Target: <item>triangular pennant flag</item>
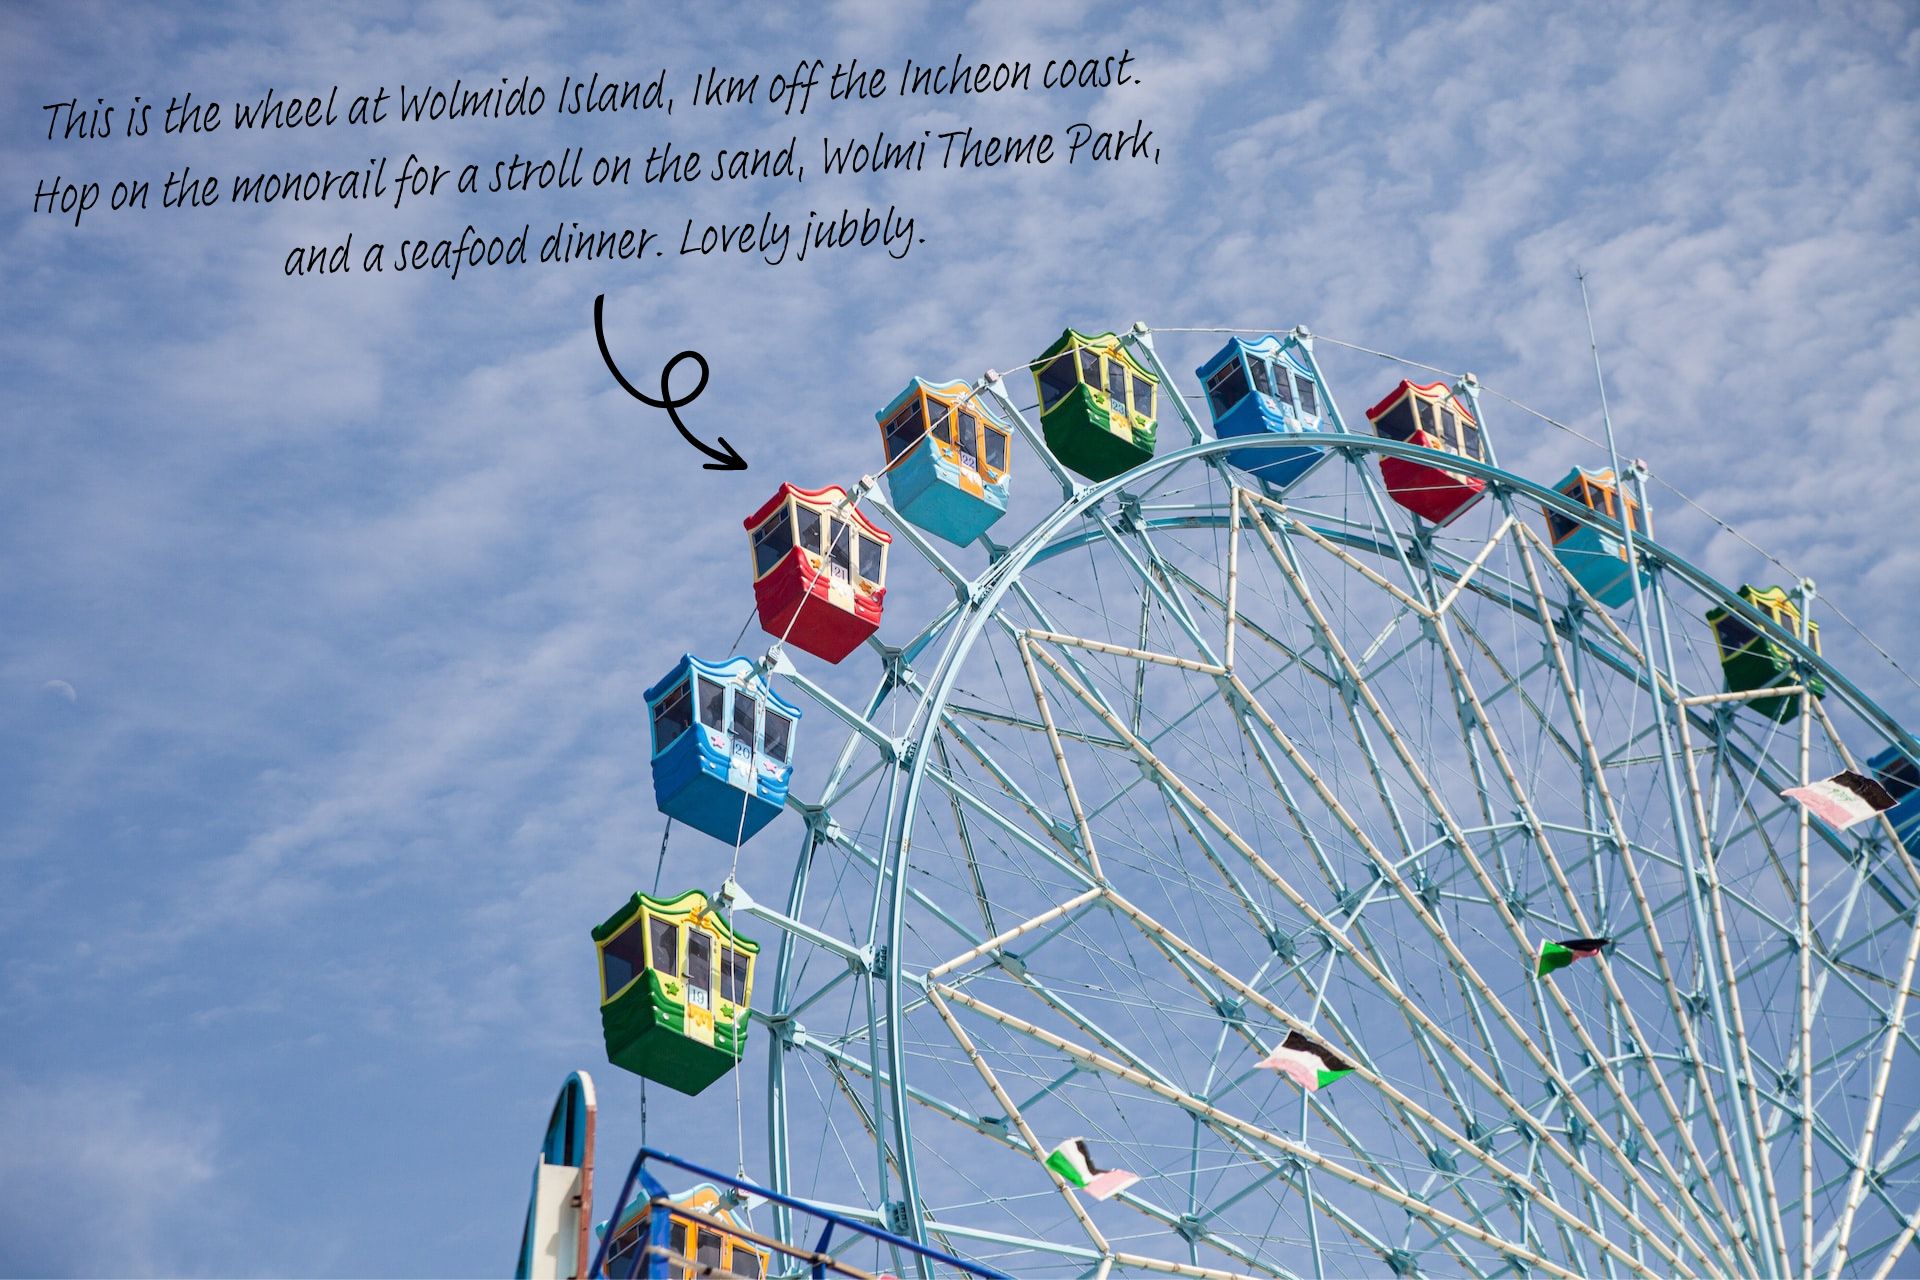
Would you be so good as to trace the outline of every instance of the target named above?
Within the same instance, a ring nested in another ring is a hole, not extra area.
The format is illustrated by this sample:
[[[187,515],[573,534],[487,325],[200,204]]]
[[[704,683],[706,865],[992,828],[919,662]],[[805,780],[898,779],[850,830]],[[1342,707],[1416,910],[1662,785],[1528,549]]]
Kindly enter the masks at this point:
[[[1849,770],[1827,779],[1784,790],[1782,796],[1801,801],[1808,810],[1836,829],[1843,830],[1892,808],[1895,798],[1877,781]]]
[[[1598,956],[1604,948],[1610,945],[1612,940],[1607,938],[1576,938],[1543,943],[1537,965],[1537,976],[1544,976],[1573,964],[1576,960]]]
[[[1083,1138],[1076,1137],[1065,1140],[1051,1152],[1046,1162],[1047,1166],[1069,1184],[1086,1192],[1095,1199],[1104,1200],[1139,1181],[1139,1176],[1125,1170],[1101,1170],[1093,1161]]]
[[[1354,1067],[1328,1049],[1295,1030],[1290,1030],[1281,1047],[1259,1063],[1259,1067],[1276,1069],[1310,1092],[1315,1091],[1350,1073]]]

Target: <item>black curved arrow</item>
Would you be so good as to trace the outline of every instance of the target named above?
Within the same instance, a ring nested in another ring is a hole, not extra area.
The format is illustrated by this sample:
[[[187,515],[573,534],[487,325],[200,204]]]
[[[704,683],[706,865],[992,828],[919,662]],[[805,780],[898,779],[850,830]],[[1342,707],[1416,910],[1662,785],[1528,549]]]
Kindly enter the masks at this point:
[[[605,364],[619,385],[636,399],[649,406],[665,410],[680,433],[688,442],[715,461],[703,464],[703,470],[745,470],[749,465],[723,437],[715,437],[720,448],[711,447],[696,437],[681,420],[677,410],[698,398],[708,383],[709,366],[701,354],[691,349],[680,352],[668,361],[661,374],[661,396],[657,399],[637,389],[620,371],[608,347],[603,328],[604,295],[597,295],[594,304],[594,320],[596,339]],[[670,382],[673,369],[686,359],[694,360],[699,370],[698,380],[692,391],[677,399],[671,393]]]

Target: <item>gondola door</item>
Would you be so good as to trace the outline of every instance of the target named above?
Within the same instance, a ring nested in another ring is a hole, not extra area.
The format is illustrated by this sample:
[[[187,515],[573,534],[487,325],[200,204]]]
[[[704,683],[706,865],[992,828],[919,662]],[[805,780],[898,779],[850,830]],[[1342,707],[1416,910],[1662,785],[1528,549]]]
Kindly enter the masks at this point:
[[[731,692],[729,784],[751,794],[756,784],[753,758],[756,733],[755,728],[756,701],[743,688],[735,687]]]
[[[688,1036],[700,1043],[711,1046],[714,1039],[714,1020],[711,997],[713,966],[713,938],[699,927],[689,927],[686,936],[686,961],[684,978],[687,996],[685,1029]]]

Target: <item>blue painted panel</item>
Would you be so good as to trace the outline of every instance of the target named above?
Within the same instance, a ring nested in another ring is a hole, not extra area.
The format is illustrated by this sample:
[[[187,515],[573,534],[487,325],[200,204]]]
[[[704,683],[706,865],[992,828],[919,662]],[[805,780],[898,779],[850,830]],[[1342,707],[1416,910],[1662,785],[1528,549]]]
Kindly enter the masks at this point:
[[[1619,538],[1588,526],[1582,526],[1553,548],[1555,555],[1575,579],[1600,602],[1610,607],[1619,607],[1631,602],[1633,586],[1624,555],[1624,545]],[[1645,570],[1641,570],[1639,576],[1643,587],[1650,581]]]
[[[971,544],[1005,513],[1008,485],[1005,476],[997,483],[982,484],[983,496],[976,496],[961,486],[960,468],[941,457],[930,441],[924,441],[897,467],[888,474],[890,500],[901,515],[922,529],[957,545]]]
[[[975,472],[967,472],[984,490],[977,496],[962,485],[962,467],[929,438],[924,438],[884,475],[890,503],[902,516],[921,529],[962,547],[975,541],[1005,513],[1010,491],[1010,471],[1003,472],[998,480],[989,482]],[[924,387],[951,399],[956,388],[964,390],[965,383],[942,386],[915,377],[876,417],[883,425]],[[978,400],[968,407],[978,417],[1000,424]]]
[[[1901,798],[1886,815],[1898,835],[1911,851],[1920,851],[1920,789],[1916,789]],[[1868,760],[1869,771],[1885,785],[1888,780],[1884,775],[1885,771],[1891,770],[1905,758],[1898,747],[1890,747]]]
[[[1585,589],[1607,607],[1619,608],[1632,601],[1633,585],[1626,561],[1624,542],[1607,527],[1578,524],[1552,547],[1556,558]],[[1584,505],[1589,504],[1577,482],[1584,477],[1589,484],[1614,494],[1613,503],[1626,502],[1611,471],[1593,470],[1576,466],[1554,487],[1558,493]],[[1598,519],[1611,522],[1616,518],[1588,505]],[[1651,580],[1643,568],[1638,577],[1643,588]],[[1550,511],[1550,528],[1563,517]],[[1636,535],[1640,524],[1635,516]]]
[[[1915,792],[1896,805],[1887,815],[1897,833],[1910,850],[1920,846],[1920,792]]]
[[[689,697],[689,714],[695,721],[669,743],[657,744],[651,766],[657,807],[670,817],[727,843],[743,842],[776,818],[785,806],[792,769],[792,751],[800,710],[774,692],[747,657],[714,664],[688,655],[646,693],[650,713],[689,677],[702,676],[725,689],[719,729],[697,721],[698,708]],[[765,714],[760,708],[774,708],[791,721],[786,761],[778,760],[765,751]],[[750,696],[757,704],[753,737],[736,739],[730,735],[735,700]]]
[[[1203,389],[1209,387],[1215,374],[1230,362],[1239,362],[1247,392],[1222,412],[1215,407],[1215,396],[1207,395],[1216,435],[1222,438],[1249,437],[1265,434],[1327,431],[1325,392],[1298,354],[1298,338],[1269,335],[1251,343],[1235,337],[1197,370]],[[1319,446],[1302,445],[1278,449],[1232,450],[1226,455],[1230,463],[1280,490],[1297,483],[1327,457],[1327,451]],[[1313,390],[1315,413],[1307,414],[1299,406],[1258,389],[1248,360],[1271,361],[1278,370],[1291,371],[1296,384],[1309,384]]]

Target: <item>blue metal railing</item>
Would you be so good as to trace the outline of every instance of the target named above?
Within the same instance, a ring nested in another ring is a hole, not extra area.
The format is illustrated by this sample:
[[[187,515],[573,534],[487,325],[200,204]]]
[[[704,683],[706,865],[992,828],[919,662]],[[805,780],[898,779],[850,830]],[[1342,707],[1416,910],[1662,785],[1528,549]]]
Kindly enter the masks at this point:
[[[588,1277],[605,1280],[607,1256],[638,1181],[650,1204],[669,1205],[667,1189],[644,1167],[650,1159],[742,1194],[755,1196],[824,1221],[823,1231],[810,1252],[792,1247],[789,1256],[810,1267],[812,1276],[825,1277],[832,1263],[825,1255],[836,1229],[843,1228],[895,1249],[902,1250],[962,1275],[992,1280],[1013,1280],[1008,1274],[978,1262],[970,1261],[823,1208],[651,1148],[642,1148],[636,1155],[600,1239]],[[655,1257],[666,1256],[667,1215],[660,1213],[650,1225],[648,1252]],[[635,1271],[636,1276],[651,1274],[651,1268]]]

